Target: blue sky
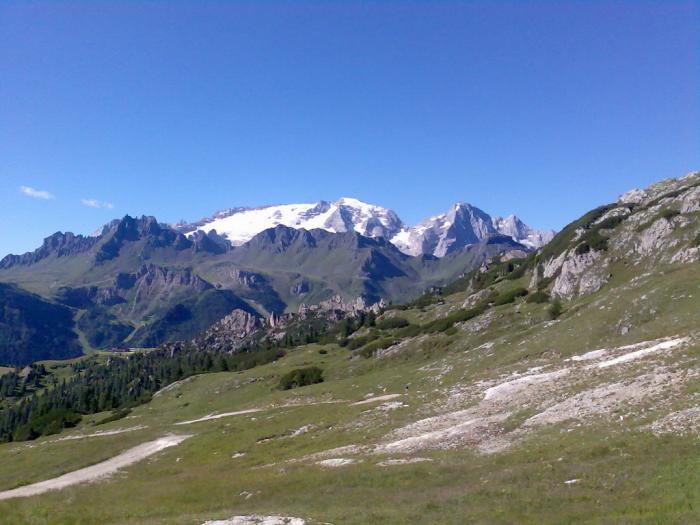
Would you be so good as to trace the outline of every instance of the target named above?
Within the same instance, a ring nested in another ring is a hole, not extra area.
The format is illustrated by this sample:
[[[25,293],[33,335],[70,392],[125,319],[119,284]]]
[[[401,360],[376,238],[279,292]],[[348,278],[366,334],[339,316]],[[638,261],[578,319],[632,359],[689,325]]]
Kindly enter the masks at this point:
[[[666,1],[652,2],[210,2],[2,2],[0,14],[0,254],[32,250],[56,230],[89,233],[112,218],[127,214],[154,214],[160,221],[194,220],[225,207],[355,197],[392,208],[409,224],[446,209],[456,201],[470,202],[493,214],[515,213],[535,227],[558,228],[598,204],[611,201],[623,191],[700,168],[699,49],[699,3]]]

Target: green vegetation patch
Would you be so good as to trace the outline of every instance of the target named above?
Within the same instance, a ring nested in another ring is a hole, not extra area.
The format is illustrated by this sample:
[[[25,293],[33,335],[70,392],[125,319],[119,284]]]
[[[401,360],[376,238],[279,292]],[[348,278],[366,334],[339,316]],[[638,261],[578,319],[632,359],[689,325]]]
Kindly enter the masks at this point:
[[[527,296],[526,302],[531,303],[540,304],[549,302],[550,298],[549,294],[541,290],[539,290]]]
[[[408,320],[404,318],[400,317],[389,317],[380,320],[376,323],[376,327],[381,330],[387,330],[398,329],[406,327],[410,324]]]
[[[360,348],[357,352],[357,354],[367,358],[371,357],[379,350],[387,348],[397,343],[396,339],[388,337],[384,337],[373,341]]]
[[[286,390],[311,385],[323,382],[323,372],[319,367],[311,366],[312,367],[298,368],[291,371],[281,377],[279,383],[279,388],[282,390]]]
[[[513,303],[517,298],[522,297],[528,295],[528,290],[523,287],[519,287],[503,292],[498,295],[493,302],[494,306],[498,306]]]
[[[32,440],[41,436],[45,436],[59,433],[65,428],[75,427],[83,417],[73,411],[65,408],[58,409],[52,409],[42,415],[32,417],[15,431],[13,438],[16,441]]]
[[[680,211],[672,208],[667,208],[662,210],[646,222],[642,223],[636,227],[636,233],[641,233],[642,232],[651,226],[657,221],[663,219],[669,221],[680,214]]]

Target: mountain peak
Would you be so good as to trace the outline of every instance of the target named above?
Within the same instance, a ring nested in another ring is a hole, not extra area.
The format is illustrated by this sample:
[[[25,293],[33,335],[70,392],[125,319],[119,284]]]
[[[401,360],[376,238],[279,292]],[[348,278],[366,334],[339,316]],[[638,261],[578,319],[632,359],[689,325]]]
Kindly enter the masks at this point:
[[[448,211],[425,220],[413,227],[405,225],[394,211],[353,197],[345,196],[331,202],[322,200],[314,203],[273,205],[254,208],[232,208],[216,213],[211,218],[203,219],[195,223],[173,225],[174,229],[191,236],[196,232],[206,233],[214,230],[234,246],[243,245],[262,231],[281,225],[289,228],[310,230],[319,229],[334,233],[355,232],[367,237],[387,239],[406,254],[413,255],[427,254],[441,256],[496,234],[510,235],[515,240],[533,248],[539,247],[551,238],[550,232],[539,232],[530,228],[513,215],[504,218],[491,216],[472,204],[461,201],[454,204]]]
[[[352,197],[342,197],[333,204],[352,206],[350,207],[367,208],[373,208],[378,207]]]

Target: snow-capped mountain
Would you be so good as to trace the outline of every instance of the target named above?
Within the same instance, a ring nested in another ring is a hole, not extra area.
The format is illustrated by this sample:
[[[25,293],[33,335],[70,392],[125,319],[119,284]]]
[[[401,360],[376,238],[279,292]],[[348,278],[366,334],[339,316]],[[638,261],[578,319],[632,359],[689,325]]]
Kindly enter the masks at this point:
[[[516,215],[510,215],[504,218],[497,216],[492,217],[492,223],[495,229],[500,233],[510,236],[522,244],[532,248],[537,248],[546,244],[553,239],[556,232],[553,230],[547,230],[543,231],[534,229],[525,224]]]
[[[489,235],[498,233],[492,224],[491,217],[483,211],[468,204],[459,203],[452,206],[447,213],[435,216],[425,220],[416,226],[404,229],[390,241],[405,252],[411,255],[430,254],[440,257],[465,246],[476,243]]]
[[[429,218],[412,227],[405,225],[394,211],[383,207],[369,204],[353,198],[342,198],[334,202],[322,201],[310,204],[293,204],[269,206],[256,208],[232,208],[219,212],[212,217],[190,224],[179,224],[174,228],[191,236],[197,232],[207,233],[213,230],[230,241],[232,245],[237,246],[245,243],[262,231],[280,225],[306,230],[321,229],[336,233],[351,231],[370,237],[383,237],[389,240],[402,251],[410,255],[430,254],[440,257],[468,245],[475,244],[489,235],[504,234],[525,245],[534,248],[541,246],[550,240],[554,233],[534,230],[512,215],[505,218],[491,216],[476,207],[463,203],[456,204],[446,213]]]
[[[197,230],[208,232],[213,229],[220,235],[225,236],[234,246],[243,244],[262,231],[280,225],[301,229],[322,229],[336,233],[355,231],[365,236],[391,238],[405,226],[393,211],[382,207],[368,204],[353,198],[342,198],[334,202],[321,201],[313,204],[294,204],[271,206],[256,208],[234,208],[217,213],[213,218],[200,221],[191,225],[178,225],[179,230],[189,234]]]

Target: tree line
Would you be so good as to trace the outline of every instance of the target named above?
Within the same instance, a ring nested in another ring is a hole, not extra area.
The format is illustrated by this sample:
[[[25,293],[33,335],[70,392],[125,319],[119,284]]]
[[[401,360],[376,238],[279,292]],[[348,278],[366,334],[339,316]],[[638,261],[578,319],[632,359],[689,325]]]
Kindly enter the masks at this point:
[[[276,360],[284,355],[284,351],[278,348],[264,349],[244,349],[234,354],[197,350],[189,344],[178,344],[147,352],[109,356],[106,360],[102,355],[86,359],[72,365],[72,375],[25,397],[0,411],[0,442],[31,440],[43,435],[56,433],[79,422],[82,415],[112,410],[123,410],[149,401],[154,393],[167,385],[195,374],[210,372],[243,370]],[[4,388],[10,389],[15,382],[14,378],[3,379]]]

